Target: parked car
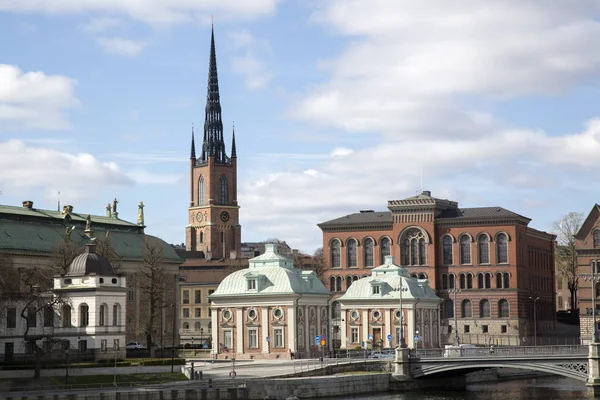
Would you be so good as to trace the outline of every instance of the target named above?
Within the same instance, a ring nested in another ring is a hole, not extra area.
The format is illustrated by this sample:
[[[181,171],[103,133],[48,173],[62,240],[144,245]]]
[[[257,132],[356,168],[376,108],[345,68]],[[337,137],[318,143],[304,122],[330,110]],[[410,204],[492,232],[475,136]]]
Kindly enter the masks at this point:
[[[126,349],[130,350],[133,349],[145,349],[145,347],[141,342],[135,341],[133,341],[126,344]]]

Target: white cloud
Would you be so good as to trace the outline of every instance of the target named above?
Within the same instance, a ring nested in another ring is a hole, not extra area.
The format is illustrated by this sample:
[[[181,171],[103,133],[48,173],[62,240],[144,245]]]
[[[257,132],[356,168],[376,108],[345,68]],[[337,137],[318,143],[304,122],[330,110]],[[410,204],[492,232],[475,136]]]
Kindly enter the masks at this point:
[[[155,173],[138,169],[134,171],[128,172],[127,175],[134,181],[139,184],[152,185],[174,185],[182,182],[182,176],[177,174],[173,174]]]
[[[6,193],[21,192],[29,188],[44,188],[51,191],[62,190],[72,192],[74,197],[84,197],[89,198],[100,189],[112,185],[129,185],[133,183],[119,168],[116,164],[108,162],[102,162],[93,156],[85,153],[73,154],[50,149],[43,147],[30,147],[21,141],[12,139],[6,142],[0,142],[0,168],[3,172],[0,176],[0,185]]]
[[[233,1],[213,0],[203,0],[199,1],[187,0],[130,0],[126,1],[120,0],[0,0],[0,11],[5,11],[25,13],[66,14],[78,14],[91,12],[126,15],[133,19],[146,23],[156,25],[166,25],[183,22],[188,22],[203,16],[208,22],[210,13],[214,13],[219,18],[251,18],[271,14],[274,10],[278,0],[254,0],[250,1],[242,0]]]
[[[74,91],[76,80],[64,76],[56,75],[47,75],[41,71],[23,72],[15,65],[0,64],[0,132],[4,129],[20,129],[24,128],[49,130],[56,129],[64,129],[69,127],[65,114],[65,110],[78,106],[79,102],[75,96]]]
[[[106,53],[110,54],[123,56],[130,57],[134,57],[140,54],[141,52],[148,44],[144,41],[138,41],[114,37],[109,38],[105,37],[97,38],[97,42],[103,49]]]
[[[95,34],[102,33],[106,31],[119,27],[121,25],[121,21],[119,19],[111,17],[97,17],[90,20],[82,26],[82,30],[86,33],[91,34]]]
[[[254,56],[252,52],[248,51],[243,55],[232,58],[232,66],[234,71],[243,75],[246,88],[249,90],[260,90],[265,88],[271,80],[273,76],[272,73],[268,72],[266,64]]]

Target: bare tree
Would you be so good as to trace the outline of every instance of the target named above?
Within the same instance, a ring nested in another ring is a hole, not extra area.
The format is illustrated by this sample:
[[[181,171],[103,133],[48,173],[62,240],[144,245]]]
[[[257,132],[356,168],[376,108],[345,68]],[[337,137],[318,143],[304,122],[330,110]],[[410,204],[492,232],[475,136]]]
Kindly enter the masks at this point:
[[[120,273],[122,265],[122,258],[115,250],[108,230],[104,238],[95,238],[96,247],[95,252],[105,257],[111,264],[115,273]]]
[[[154,345],[153,338],[153,332],[160,317],[160,311],[165,302],[165,290],[168,283],[167,278],[166,267],[163,249],[159,241],[147,237],[144,241],[143,264],[140,273],[141,277],[140,282],[140,291],[142,298],[142,302],[147,307],[141,315],[141,321],[146,337],[146,342],[147,348],[152,354]]]
[[[82,248],[71,241],[65,239],[56,243],[50,256],[49,264],[53,273],[61,275],[66,274],[73,260],[82,252]]]
[[[316,249],[312,256],[307,256],[300,251],[294,252],[293,256],[294,266],[296,268],[314,271],[319,278],[321,278],[327,268],[324,256],[322,247]],[[306,256],[310,258],[310,262],[305,263]]]
[[[570,307],[571,311],[576,310],[577,306],[578,275],[578,267],[577,256],[575,246],[575,236],[581,227],[584,220],[584,215],[580,213],[571,212],[555,222],[555,232],[557,236],[557,249],[555,253],[557,273],[567,282],[567,286],[570,293]]]

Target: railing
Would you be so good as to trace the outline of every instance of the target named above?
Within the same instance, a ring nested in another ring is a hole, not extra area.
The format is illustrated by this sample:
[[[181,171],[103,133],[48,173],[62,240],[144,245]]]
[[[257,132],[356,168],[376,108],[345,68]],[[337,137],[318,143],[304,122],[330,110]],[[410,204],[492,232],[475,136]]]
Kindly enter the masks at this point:
[[[526,346],[504,347],[457,347],[410,350],[410,358],[428,359],[437,358],[460,357],[483,357],[487,358],[494,357],[529,357],[552,356],[583,356],[587,357],[589,350],[589,346],[575,345],[568,345],[564,346]]]

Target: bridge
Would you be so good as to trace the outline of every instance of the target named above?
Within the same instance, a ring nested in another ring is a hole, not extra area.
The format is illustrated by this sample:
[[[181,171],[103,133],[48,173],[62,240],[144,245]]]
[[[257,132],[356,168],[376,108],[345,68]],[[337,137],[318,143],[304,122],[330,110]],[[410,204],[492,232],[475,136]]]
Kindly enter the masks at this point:
[[[589,345],[497,347],[451,347],[444,349],[396,349],[396,369],[394,375],[397,379],[404,380],[420,379],[436,375],[440,376],[447,375],[464,374],[475,371],[490,368],[515,368],[554,374],[585,382],[594,395],[600,395],[600,343],[593,343]]]

